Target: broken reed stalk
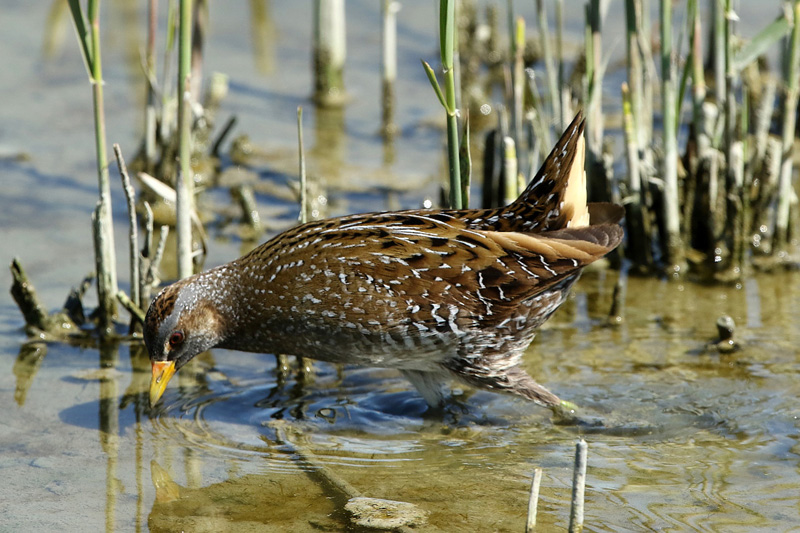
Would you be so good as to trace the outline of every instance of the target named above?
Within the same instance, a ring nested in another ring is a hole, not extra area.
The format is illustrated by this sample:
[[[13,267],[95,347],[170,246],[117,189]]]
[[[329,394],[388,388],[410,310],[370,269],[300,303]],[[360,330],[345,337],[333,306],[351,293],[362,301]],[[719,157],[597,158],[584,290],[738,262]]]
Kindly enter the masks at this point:
[[[139,278],[140,285],[139,290],[139,301],[137,302],[140,308],[144,308],[149,303],[150,297],[149,280],[147,278],[147,266],[153,254],[153,237],[154,225],[152,208],[146,200],[143,204],[145,212],[144,219],[144,242],[142,248],[142,252],[137,255],[138,260]]]
[[[798,83],[798,78],[800,67],[800,0],[794,0],[792,4],[793,19],[794,23],[791,38],[784,65],[784,76],[785,92],[783,101],[782,152],[781,168],[778,189],[778,200],[775,223],[775,232],[773,252],[784,253],[789,237],[790,204],[792,195],[792,149],[795,135],[796,117],[800,87]]]
[[[325,107],[340,107],[344,102],[345,97],[344,76],[344,68],[346,57],[345,0],[315,0],[313,12],[313,63],[314,85],[313,100],[319,105]]]
[[[169,226],[163,225],[160,228],[160,234],[158,243],[155,252],[150,260],[144,280],[144,288],[141,292],[143,301],[140,308],[145,309],[149,303],[151,288],[156,286],[158,283],[157,273],[165,251],[167,239],[169,231]]]
[[[21,311],[25,320],[26,326],[35,328],[41,331],[47,331],[51,323],[50,315],[40,301],[33,285],[29,280],[19,258],[14,257],[12,261],[10,268],[13,280],[11,290],[11,294]]]
[[[95,137],[99,193],[99,200],[93,215],[93,231],[97,277],[99,326],[102,335],[109,334],[117,314],[116,295],[118,290],[112,218],[111,196],[109,179],[105,120],[99,20],[99,0],[88,0],[86,16],[84,13],[79,0],[69,0],[69,6],[81,47],[82,54],[92,87]]]
[[[680,232],[680,212],[678,192],[678,171],[676,86],[672,56],[673,52],[672,41],[672,6],[670,0],[660,0],[661,29],[662,104],[664,157],[662,170],[664,183],[663,198],[663,216],[667,234],[665,248],[667,272],[672,276],[682,276],[685,272],[683,245]]]
[[[132,314],[132,323],[136,322],[143,324],[145,320],[145,312],[132,300],[128,296],[124,291],[120,290],[117,294],[117,299],[122,306]]]
[[[393,137],[397,131],[397,126],[394,121],[394,95],[397,72],[397,24],[396,15],[400,8],[399,2],[392,0],[382,0],[382,60],[381,64],[382,84],[382,95],[381,99],[382,117],[381,134],[387,139]]]
[[[139,253],[138,242],[138,225],[135,204],[135,191],[132,185],[119,144],[114,143],[113,147],[127,203],[129,227],[129,264],[130,286],[130,300],[139,306],[140,301],[140,291],[139,274],[140,274],[138,262]]]
[[[245,184],[241,184],[230,191],[239,204],[243,214],[243,222],[247,225],[249,232],[245,238],[247,240],[256,240],[261,234],[263,229],[259,212],[258,213],[257,203],[252,186]]]
[[[536,525],[538,500],[541,482],[543,473],[542,468],[535,468],[534,473],[533,480],[532,480],[528,506],[526,525],[525,533],[533,533]]]
[[[189,277],[193,272],[192,249],[192,225],[191,214],[194,208],[194,182],[191,164],[191,146],[192,122],[191,97],[192,15],[192,0],[180,0],[179,46],[178,91],[178,101],[179,155],[180,169],[177,174],[175,187],[176,193],[176,217],[178,278]]]
[[[227,121],[223,127],[221,131],[217,136],[216,140],[213,142],[212,147],[210,152],[212,156],[219,157],[220,152],[222,144],[227,138],[233,129],[237,122],[237,116],[231,116]]]
[[[570,510],[569,533],[579,533],[583,530],[584,516],[584,506],[585,488],[587,464],[588,446],[585,440],[581,438],[576,446],[576,451],[573,475],[571,508]]]

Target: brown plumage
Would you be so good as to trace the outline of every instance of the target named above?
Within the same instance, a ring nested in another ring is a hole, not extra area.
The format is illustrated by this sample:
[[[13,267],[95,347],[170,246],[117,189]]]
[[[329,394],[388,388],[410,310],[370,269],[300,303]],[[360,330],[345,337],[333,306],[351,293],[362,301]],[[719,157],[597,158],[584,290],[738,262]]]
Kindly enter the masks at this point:
[[[583,267],[603,256],[620,244],[622,208],[611,204],[586,204],[583,123],[580,114],[565,132],[530,185],[512,205],[495,209],[451,210],[421,210],[355,215],[305,224],[284,232],[241,258],[170,285],[159,294],[147,312],[144,337],[154,366],[150,400],[155,404],[173,373],[198,353],[216,346],[246,351],[293,354],[338,363],[397,368],[403,372],[432,406],[442,403],[441,382],[451,376],[480,388],[513,393],[550,407],[559,405],[559,398],[534,381],[518,364],[539,326],[559,307]]]

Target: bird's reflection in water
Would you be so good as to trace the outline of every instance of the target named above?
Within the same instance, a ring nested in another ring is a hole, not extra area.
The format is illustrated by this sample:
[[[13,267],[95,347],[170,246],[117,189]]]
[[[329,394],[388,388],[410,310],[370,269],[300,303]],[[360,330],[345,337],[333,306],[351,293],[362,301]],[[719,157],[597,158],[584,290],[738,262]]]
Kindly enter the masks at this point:
[[[305,476],[295,474],[281,475],[272,472],[266,475],[250,474],[232,478],[200,488],[187,488],[176,483],[165,469],[153,460],[151,464],[151,474],[156,493],[155,501],[148,518],[148,528],[154,532],[190,531],[195,532],[300,531],[311,530],[334,531],[341,530],[344,525],[337,514],[333,501],[317,486],[309,482]]]

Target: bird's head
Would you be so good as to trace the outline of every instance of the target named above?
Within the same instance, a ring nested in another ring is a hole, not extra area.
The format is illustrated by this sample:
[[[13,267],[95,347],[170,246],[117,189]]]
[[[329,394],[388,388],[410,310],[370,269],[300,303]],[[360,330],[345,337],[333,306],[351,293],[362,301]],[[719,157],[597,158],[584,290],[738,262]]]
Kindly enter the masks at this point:
[[[153,406],[163,394],[169,381],[175,373],[195,356],[219,344],[223,339],[223,321],[215,301],[205,285],[192,278],[187,278],[167,287],[154,299],[147,312],[144,328],[144,338],[150,357],[152,368],[152,375],[150,387],[150,401]]]

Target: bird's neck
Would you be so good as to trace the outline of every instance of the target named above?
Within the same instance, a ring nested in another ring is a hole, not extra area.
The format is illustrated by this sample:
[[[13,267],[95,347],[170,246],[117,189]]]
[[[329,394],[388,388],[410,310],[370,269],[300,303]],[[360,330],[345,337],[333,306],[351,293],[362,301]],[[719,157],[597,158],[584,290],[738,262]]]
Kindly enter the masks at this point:
[[[248,351],[264,351],[253,349],[253,345],[264,341],[260,338],[263,328],[259,326],[265,321],[264,315],[268,306],[261,291],[257,286],[257,277],[261,275],[249,263],[238,260],[201,273],[193,282],[211,303],[220,321],[224,326],[224,333],[218,347]]]

